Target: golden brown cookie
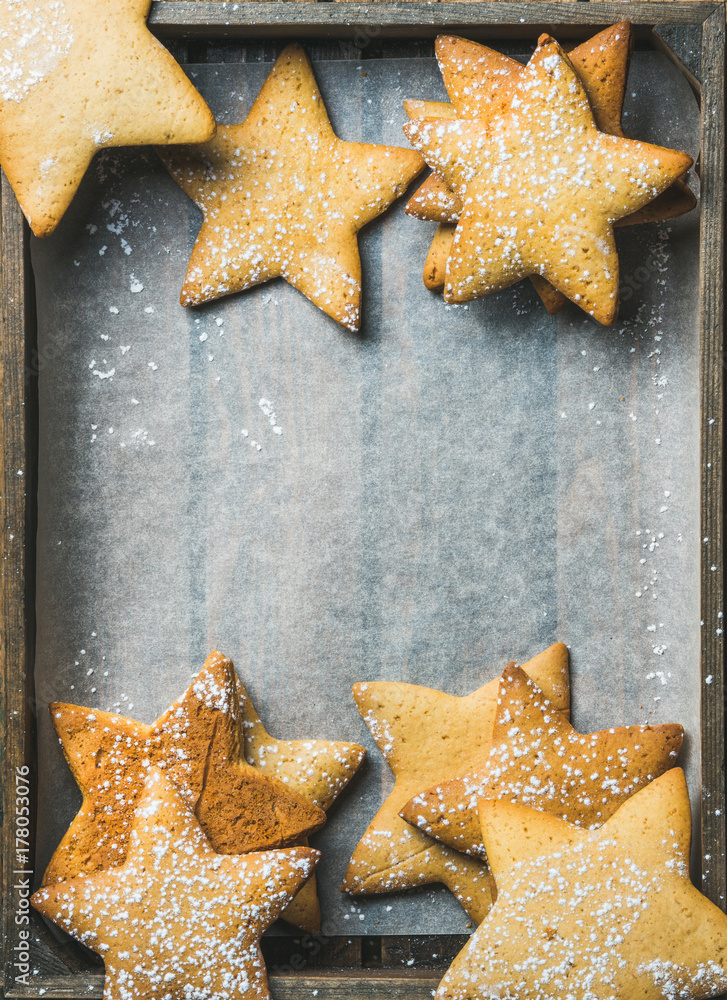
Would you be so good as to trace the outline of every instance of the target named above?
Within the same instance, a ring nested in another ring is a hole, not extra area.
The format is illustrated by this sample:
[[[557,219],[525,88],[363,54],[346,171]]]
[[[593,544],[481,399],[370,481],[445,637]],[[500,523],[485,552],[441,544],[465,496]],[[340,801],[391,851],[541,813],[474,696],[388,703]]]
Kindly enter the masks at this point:
[[[371,822],[351,857],[342,890],[357,895],[395,891],[433,882],[445,883],[476,923],[481,920],[491,904],[491,887],[487,865],[445,847],[403,821],[397,813],[418,789],[450,778],[488,757],[499,683],[497,678],[468,696],[458,697],[416,685],[392,682],[359,683],[353,688],[357,706],[395,777],[395,787]],[[559,642],[524,665],[525,672],[534,677],[563,712],[569,711],[568,652]]]
[[[442,35],[436,40],[436,50],[443,79],[452,103],[412,100],[404,101],[409,118],[480,118],[488,120],[506,110],[510,87],[524,70],[524,65],[485,46],[454,36]],[[607,133],[622,137],[621,116],[633,39],[631,24],[622,22],[603,31],[570,51],[569,58],[587,93],[597,127]],[[436,173],[429,176],[409,200],[405,210],[415,217],[440,222],[424,267],[424,283],[429,290],[438,291],[444,287],[445,269],[461,208],[460,199]],[[689,211],[696,205],[696,199],[686,184],[679,179],[647,206],[618,221],[617,225],[668,219]],[[538,275],[530,277],[549,313],[556,314],[567,299]]]
[[[155,997],[170,1000],[218,1000],[240,996],[250,1000],[268,1000],[270,994],[259,939],[315,868],[319,852],[304,848],[250,853],[238,858],[215,853],[186,802],[162,773],[153,767],[147,776],[134,813],[126,862],[109,870],[40,889],[30,900],[38,911],[103,958],[106,970],[104,1000],[141,1000]]]
[[[224,661],[235,691],[234,709],[226,718],[217,720],[206,765],[204,783],[195,808],[195,814],[212,846],[218,853],[243,853],[268,847],[279,847],[295,844],[305,835],[320,829],[325,824],[325,813],[318,805],[286,781],[272,774],[263,773],[247,761],[245,753],[245,721],[247,712],[246,695],[238,681],[231,661],[215,650],[209,656],[207,662]]]
[[[53,856],[43,878],[43,885],[119,865],[125,859],[136,801],[151,766],[163,770],[175,784],[191,808],[197,807],[201,821],[218,849],[236,853],[289,842],[320,827],[325,820],[323,812],[300,795],[253,769],[240,756],[240,711],[231,661],[214,651],[185,694],[150,726],[103,711],[56,703],[49,707],[68,764],[83,794],[83,804]],[[207,786],[200,805],[198,800],[206,782]]]
[[[590,315],[607,325],[614,321],[618,307],[618,262],[613,235],[613,222],[644,206],[685,172],[692,162],[688,154],[601,133],[596,127],[585,91],[563,50],[548,36],[542,36],[534,55],[514,85],[509,110],[486,123],[481,120],[413,120],[403,127],[411,142],[466,203],[459,220],[447,266],[445,300],[463,303],[506,287],[531,274],[539,274]]]
[[[238,689],[241,693],[242,715],[245,732],[245,751],[248,762],[268,776],[279,780],[288,788],[309,800],[321,809],[328,811],[364,761],[366,751],[360,744],[318,740],[278,740],[267,732],[247,693],[238,680]],[[283,920],[310,933],[317,933],[320,929],[321,916],[316,884],[316,877],[314,873],[282,914]],[[307,839],[299,842],[307,847]]]
[[[550,702],[534,680],[515,664],[507,666],[500,681],[498,702],[492,734],[492,748],[484,766],[431,788],[411,798],[399,815],[442,842],[475,857],[486,857],[481,835],[477,803],[479,799],[505,799],[540,810],[580,826],[592,829],[603,824],[627,798],[675,764],[683,739],[683,727],[674,724],[621,727],[581,735]]]
[[[205,216],[191,256],[180,299],[182,305],[194,305],[227,295],[277,277],[283,277],[332,318],[354,332],[360,326],[361,276],[357,231],[384,212],[425,165],[419,155],[403,148],[342,141],[334,134],[310,64],[300,45],[292,44],[282,52],[243,124],[219,127],[215,139],[201,147],[158,151],[172,175]]]
[[[409,118],[475,118],[488,120],[507,111],[511,88],[525,69],[521,63],[483,45],[456,36],[442,35],[436,39],[435,48],[444,83],[452,103],[408,99],[404,103]],[[629,22],[621,22],[606,29],[569,51],[568,56],[586,91],[598,130],[623,137],[621,118],[631,52],[633,47],[633,31]],[[441,177],[431,174],[408,201],[405,211],[420,219],[457,224],[461,207],[460,200]],[[682,181],[678,181],[644,209],[619,221],[618,225],[667,219],[691,210],[697,204],[694,195]]]
[[[204,142],[214,134],[214,116],[175,60],[145,26],[151,0],[5,0],[0,6],[0,163],[36,236],[45,236],[53,231],[70,203],[91,160],[99,149],[112,146]]]
[[[438,36],[435,45],[439,64],[445,86],[453,103],[404,101],[409,117],[481,118],[487,120],[506,111],[511,97],[511,89],[524,67],[520,63],[485,46],[454,36]],[[633,40],[630,23],[623,22],[598,34],[573,50],[569,56],[587,91],[597,125],[603,131],[621,135],[621,113]],[[438,291],[444,287],[446,266],[461,209],[461,200],[436,173],[429,176],[408,202],[405,211],[418,218],[440,222],[425,263],[424,282],[428,289]],[[531,279],[548,312],[555,315],[568,300],[544,279],[534,274]]]
[[[428,252],[424,267],[423,276],[424,285],[431,291],[439,291],[444,287],[447,261],[451,252],[456,225],[449,223],[439,223]]]
[[[690,804],[682,770],[673,768],[628,799],[600,829],[588,831],[521,805],[483,800],[481,806],[482,833],[497,886],[497,899],[489,914],[449,969],[436,992],[436,1000],[614,1000],[704,1000],[727,991],[727,916],[689,882]]]
[[[433,238],[425,263],[423,274],[424,286],[433,291],[439,291],[444,287],[447,261],[451,253],[456,225],[448,223],[440,223]],[[546,309],[552,315],[557,314],[565,303],[567,299],[543,278],[538,275],[531,275],[530,279]]]

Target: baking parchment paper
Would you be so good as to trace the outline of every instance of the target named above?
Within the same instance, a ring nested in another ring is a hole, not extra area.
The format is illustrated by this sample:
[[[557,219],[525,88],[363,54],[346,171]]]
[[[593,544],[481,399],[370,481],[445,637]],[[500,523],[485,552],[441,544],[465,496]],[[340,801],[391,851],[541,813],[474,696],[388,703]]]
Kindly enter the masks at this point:
[[[152,720],[181,692],[214,646],[231,655],[262,717],[276,736],[361,740],[370,749],[369,761],[314,842],[325,852],[319,873],[325,934],[460,933],[468,918],[444,888],[353,901],[337,891],[351,851],[393,782],[350,697],[353,681],[398,678],[464,695],[499,673],[510,658],[522,661],[559,639],[572,647],[573,721],[584,730],[640,722],[681,721],[689,733],[683,758],[696,808],[699,800],[699,571],[698,212],[672,223],[619,231],[623,304],[617,325],[606,330],[572,306],[549,318],[528,282],[466,307],[451,307],[424,289],[420,275],[434,227],[406,217],[401,203],[361,235],[365,295],[361,335],[348,334],[280,280],[193,311],[177,302],[201,216],[149,150],[119,150],[99,155],[57,233],[32,245],[39,318],[40,443],[36,685],[39,708],[39,872],[81,802],[43,706],[57,698]],[[445,96],[434,59],[322,61],[314,65],[335,129],[345,139],[404,144],[402,98]],[[630,134],[697,153],[698,107],[686,81],[660,53],[637,51],[631,71],[625,125]],[[242,120],[271,66],[243,63],[190,66],[189,73],[223,123]]]

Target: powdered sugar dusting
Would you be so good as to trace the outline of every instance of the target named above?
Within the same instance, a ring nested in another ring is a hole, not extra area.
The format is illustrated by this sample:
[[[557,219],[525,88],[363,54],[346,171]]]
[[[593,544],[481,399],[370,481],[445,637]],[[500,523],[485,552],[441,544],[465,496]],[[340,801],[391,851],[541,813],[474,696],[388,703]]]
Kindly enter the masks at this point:
[[[299,740],[278,740],[267,732],[242,686],[238,683],[245,735],[245,754],[249,763],[283,782],[292,790],[312,801],[323,810],[328,810],[364,761],[366,751],[360,744],[335,741],[303,739]]]
[[[73,29],[63,0],[4,0],[0,10],[0,98],[7,101],[20,102],[49,74],[55,70],[73,43]]]
[[[404,127],[409,139],[460,198],[462,209],[446,266],[445,301],[465,302],[508,286],[529,275],[541,276],[600,322],[611,323],[617,311],[618,265],[611,224],[652,200],[689,166],[689,157],[597,131],[584,90],[556,44],[546,36],[525,69],[518,75],[508,110],[488,121],[416,119]]]
[[[308,60],[298,46],[289,46],[280,56],[243,124],[219,126],[215,140],[191,151],[164,150],[162,156],[174,178],[203,211],[204,223],[191,258],[181,297],[184,305],[199,304],[282,276],[321,309],[352,332],[360,326],[361,279],[356,238],[359,229],[382,213],[397,198],[424,164],[407,149],[341,141],[331,128]]]
[[[262,1000],[268,997],[266,970],[258,945],[259,934],[276,918],[314,868],[319,854],[306,848],[255,853],[239,858],[216,854],[172,787],[157,770],[150,775],[137,810],[126,864],[107,872],[44,889],[33,897],[34,905],[80,941],[103,957],[106,965],[106,989],[109,994],[132,1000],[157,993],[161,996],[183,995],[202,1000],[230,1000],[241,995]]]
[[[727,917],[699,893],[682,873],[676,873],[667,866],[673,852],[671,841],[681,839],[674,831],[665,830],[663,844],[658,836],[648,840],[636,825],[620,824],[614,819],[610,825],[589,833],[554,835],[548,854],[517,861],[497,876],[498,896],[490,914],[444,978],[437,993],[438,1000],[464,1000],[476,997],[537,997],[546,1000],[591,1000],[620,997],[705,998],[727,989]],[[492,821],[495,840],[508,836],[495,817]]]
[[[86,874],[123,862],[127,853],[133,813],[142,787],[153,767],[164,771],[191,807],[201,792],[207,755],[220,714],[231,715],[236,703],[231,664],[220,656],[210,659],[187,691],[151,726],[112,714],[74,706],[58,706],[55,713],[56,726],[63,749],[83,790],[87,807],[79,813],[54,855],[44,877],[44,883],[79,874]]]

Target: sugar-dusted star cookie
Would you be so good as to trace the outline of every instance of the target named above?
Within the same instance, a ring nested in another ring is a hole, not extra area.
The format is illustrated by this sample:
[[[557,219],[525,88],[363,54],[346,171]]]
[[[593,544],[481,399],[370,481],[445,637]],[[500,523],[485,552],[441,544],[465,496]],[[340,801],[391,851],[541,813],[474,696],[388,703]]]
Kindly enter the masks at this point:
[[[355,849],[341,890],[357,895],[395,891],[433,882],[445,883],[476,923],[481,920],[491,904],[491,888],[488,867],[433,840],[400,818],[399,812],[417,790],[452,777],[488,758],[498,692],[497,678],[468,696],[458,697],[416,685],[393,682],[360,683],[354,686],[354,698],[367,726],[395,776],[395,785]],[[567,713],[569,706],[568,649],[559,642],[524,665],[524,670],[538,681],[560,710]]]
[[[203,222],[193,250],[180,298],[182,305],[194,305],[236,292],[281,276],[335,320],[354,332],[360,325],[361,275],[357,232],[387,209],[425,165],[420,156],[409,149],[343,141],[334,134],[308,59],[300,46],[292,43],[281,53],[243,124],[218,127],[216,137],[204,146],[181,150],[158,150],[173,177],[203,212]]]
[[[305,848],[250,853],[241,857],[216,854],[181,795],[162,773],[153,768],[147,777],[134,814],[127,858],[121,866],[40,889],[31,899],[35,908],[105,960],[104,1000],[139,1000],[156,996],[168,1000],[217,1000],[238,997],[248,1000],[269,1000],[266,971],[258,940],[314,869],[319,853]]]
[[[481,801],[482,832],[497,887],[497,899],[487,917],[448,970],[437,991],[436,1000],[626,1000],[702,1000],[727,992],[727,916],[689,882],[690,806],[683,771],[675,767],[628,799],[600,829],[587,831],[519,804]]]
[[[415,100],[404,101],[409,118],[475,118],[487,120],[506,111],[509,89],[524,70],[523,64],[487,47],[455,36],[442,35],[437,38],[435,46],[440,69],[451,103]],[[569,58],[586,91],[597,127],[604,132],[623,137],[621,117],[633,37],[630,22],[621,22],[599,33],[569,52]],[[439,222],[424,268],[424,284],[432,290],[440,290],[444,285],[445,270],[461,208],[460,199],[437,174],[431,174],[409,200],[405,210],[415,217]],[[641,210],[618,221],[617,225],[668,219],[690,211],[697,202],[688,186],[681,179],[677,181]],[[530,276],[549,313],[557,313],[567,299],[539,276]]]
[[[42,881],[46,885],[81,874],[88,874],[120,864],[125,859],[136,801],[151,767],[163,770],[179,789],[191,809],[196,807],[201,823],[217,850],[236,853],[287,843],[320,827],[326,819],[322,811],[311,802],[248,765],[242,754],[241,714],[232,661],[214,651],[184,695],[150,726],[103,711],[56,703],[49,707],[65,755],[83,795],[83,804],[53,856]]]
[[[402,817],[438,840],[470,855],[485,857],[476,802],[482,798],[515,801],[589,829],[602,825],[627,798],[675,764],[683,739],[683,727],[675,724],[620,727],[581,735],[551,703],[535,681],[514,664],[506,667],[499,684],[499,696],[492,734],[492,748],[484,766],[415,795],[400,812]]]
[[[112,146],[204,142],[214,134],[215,123],[211,112],[174,59],[145,26],[151,0],[2,0],[0,7],[0,163],[36,236],[46,236],[53,231],[70,203],[93,156],[99,149]]]
[[[585,90],[559,45],[546,34],[514,86],[508,109],[488,121],[415,119],[403,126],[408,138],[464,202],[447,265],[444,297],[449,302],[463,302],[492,293],[536,273],[602,323],[612,324],[618,310],[618,262],[613,235],[613,223],[647,204],[686,171],[692,162],[687,154],[603,133],[597,130]]]
[[[507,111],[512,98],[511,89],[526,69],[523,64],[483,45],[456,36],[440,35],[435,42],[438,63],[451,103],[408,99],[404,104],[410,118],[482,119],[486,121]],[[623,137],[621,117],[634,34],[629,22],[622,22],[606,29],[569,51],[568,57],[586,92],[597,128],[603,132]],[[431,174],[409,200],[405,210],[414,217],[432,221],[457,223],[461,209],[461,200],[439,175]],[[645,208],[618,222],[625,224],[669,218],[693,208],[697,200],[685,184],[678,182]]]
[[[363,747],[355,743],[306,739],[300,740],[278,740],[267,732],[247,693],[238,680],[238,689],[241,693],[242,715],[245,732],[245,750],[248,762],[266,775],[282,782],[286,787],[306,798],[325,811],[329,809],[362,764],[366,753]],[[317,933],[320,929],[321,916],[316,884],[316,876],[312,875],[281,915],[287,922],[311,933]],[[307,847],[307,840],[302,839],[301,844]]]

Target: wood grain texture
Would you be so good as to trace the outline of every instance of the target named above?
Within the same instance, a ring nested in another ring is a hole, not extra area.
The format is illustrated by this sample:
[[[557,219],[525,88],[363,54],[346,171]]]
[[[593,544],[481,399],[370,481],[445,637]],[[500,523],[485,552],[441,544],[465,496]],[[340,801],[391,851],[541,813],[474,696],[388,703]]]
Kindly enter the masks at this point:
[[[723,910],[727,901],[727,872],[725,864],[724,619],[723,517],[724,329],[724,86],[725,22],[721,9],[704,22],[702,36],[701,231],[700,293],[701,493],[701,536],[703,543],[701,580],[702,750],[702,890]]]
[[[333,34],[342,38],[351,37],[367,27],[375,28],[377,38],[402,37],[434,37],[445,25],[450,31],[467,30],[471,37],[481,38],[536,34],[539,29],[548,29],[564,37],[590,34],[596,25],[603,26],[628,18],[637,26],[667,22],[673,25],[701,23],[716,10],[723,12],[723,5],[692,0],[675,0],[663,3],[639,2],[537,3],[483,2],[422,3],[417,1],[360,3],[278,2],[219,3],[215,0],[155,0],[150,13],[148,25],[161,36],[236,37],[243,33],[248,37],[289,35],[293,29],[300,38]]]
[[[17,767],[31,766],[32,724],[29,678],[29,604],[32,599],[27,587],[28,543],[27,491],[34,487],[29,473],[33,464],[28,452],[25,364],[25,330],[29,319],[27,297],[29,272],[27,234],[19,207],[3,174],[0,195],[0,222],[3,248],[0,281],[0,389],[2,396],[0,411],[0,458],[2,462],[2,477],[0,550],[2,578],[0,588],[0,658],[3,674],[3,746],[5,750],[3,792],[4,840],[3,847],[3,939],[7,942],[16,940],[15,914],[16,892],[11,875],[19,868],[15,838],[16,807],[15,776]],[[7,976],[12,974],[12,952],[6,948],[4,959]],[[27,868],[32,865],[29,854]]]
[[[398,974],[363,971],[342,975],[337,973],[270,975],[270,987],[273,1000],[309,1000],[315,990],[318,1000],[349,1000],[352,996],[359,1000],[372,1000],[383,997],[394,1000],[428,1000],[439,983],[440,977],[409,970]],[[69,1000],[81,996],[95,1000],[102,997],[104,976],[99,973],[82,975],[71,979],[64,977],[47,977],[43,978],[44,998],[48,1000]],[[6,998],[38,997],[37,986],[30,988],[12,988],[5,993]]]

